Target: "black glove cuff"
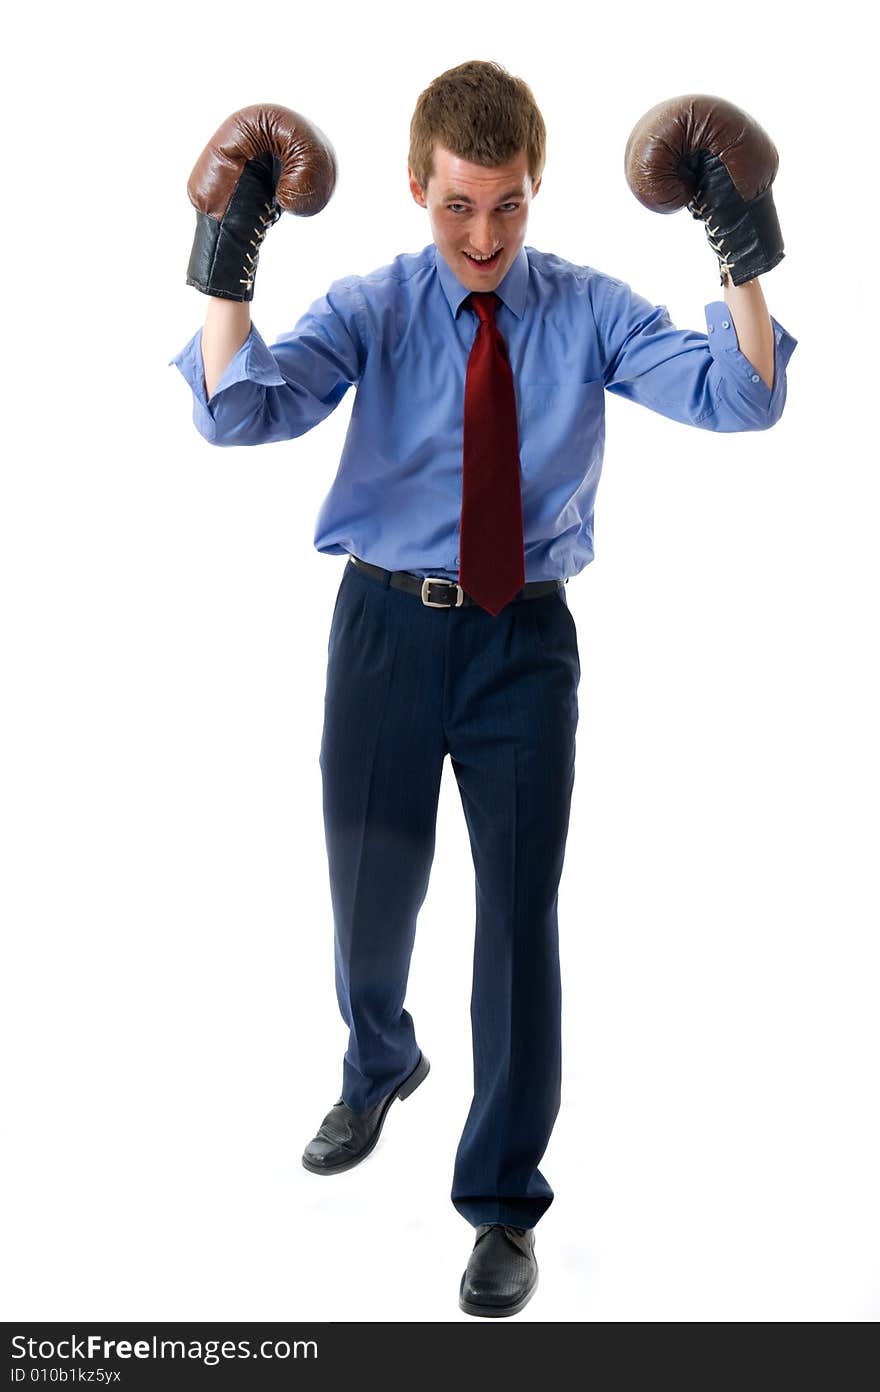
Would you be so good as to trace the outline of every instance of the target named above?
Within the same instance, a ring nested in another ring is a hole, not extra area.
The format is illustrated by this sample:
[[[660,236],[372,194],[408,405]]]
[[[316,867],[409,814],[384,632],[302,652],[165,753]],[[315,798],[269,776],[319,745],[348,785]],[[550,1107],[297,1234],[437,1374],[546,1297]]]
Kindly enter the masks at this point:
[[[254,281],[259,257],[259,247],[269,228],[282,214],[274,199],[274,190],[280,168],[280,161],[266,153],[246,162],[222,220],[197,210],[197,225],[187,270],[186,283],[208,295],[243,302],[252,302]]]
[[[721,157],[701,151],[679,165],[681,173],[697,182],[694,196],[687,206],[694,217],[705,222],[708,240],[719,259],[722,286],[727,273],[737,286],[773,269],[784,258],[783,241],[770,184],[760,195],[747,202],[739,193]]]

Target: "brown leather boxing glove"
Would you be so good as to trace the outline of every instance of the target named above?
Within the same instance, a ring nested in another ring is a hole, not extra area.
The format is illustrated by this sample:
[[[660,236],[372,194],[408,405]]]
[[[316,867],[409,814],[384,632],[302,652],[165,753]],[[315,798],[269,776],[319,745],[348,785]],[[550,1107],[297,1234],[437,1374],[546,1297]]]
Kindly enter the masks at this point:
[[[686,205],[695,218],[705,221],[709,243],[718,258],[722,285],[726,284],[728,274],[737,286],[774,268],[784,257],[783,242],[771,188],[778,166],[778,153],[771,139],[753,117],[726,100],[709,95],[689,94],[658,103],[641,117],[630,134],[624,156],[625,175],[631,191],[644,206],[656,212],[670,213]]]
[[[299,216],[312,216],[323,209],[334,191],[338,171],[333,147],[318,127],[297,113],[281,105],[257,104],[235,111],[216,131],[200,156],[188,180],[187,193],[197,212],[197,225],[185,282],[208,295],[239,301],[251,301],[261,241],[284,210]]]

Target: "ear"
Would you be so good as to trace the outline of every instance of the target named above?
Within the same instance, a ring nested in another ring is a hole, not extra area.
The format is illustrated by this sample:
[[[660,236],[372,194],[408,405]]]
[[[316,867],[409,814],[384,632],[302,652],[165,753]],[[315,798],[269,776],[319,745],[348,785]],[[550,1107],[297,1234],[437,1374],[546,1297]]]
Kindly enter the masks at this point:
[[[427,204],[424,192],[413,174],[412,168],[408,166],[409,185],[412,196],[418,205],[427,209]]]
[[[532,199],[536,196],[540,188],[543,176],[542,174],[536,183],[533,187],[532,192]]]

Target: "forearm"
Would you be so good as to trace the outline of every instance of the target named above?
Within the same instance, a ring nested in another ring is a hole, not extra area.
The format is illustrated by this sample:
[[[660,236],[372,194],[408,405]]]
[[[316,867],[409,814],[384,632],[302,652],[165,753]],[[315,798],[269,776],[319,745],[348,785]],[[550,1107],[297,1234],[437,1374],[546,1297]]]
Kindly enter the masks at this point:
[[[232,358],[248,337],[251,325],[249,301],[240,302],[209,295],[207,304],[206,317],[201,339],[201,345],[206,394],[210,398]]]
[[[758,277],[736,287],[728,275],[724,290],[724,298],[732,317],[740,350],[771,390],[774,382],[774,332]]]

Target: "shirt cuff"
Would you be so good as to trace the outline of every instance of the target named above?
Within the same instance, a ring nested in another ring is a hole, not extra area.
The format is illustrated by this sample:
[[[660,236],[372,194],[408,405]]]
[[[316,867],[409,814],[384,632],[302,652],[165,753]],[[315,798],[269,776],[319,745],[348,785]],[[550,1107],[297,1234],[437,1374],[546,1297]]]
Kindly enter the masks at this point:
[[[725,374],[733,376],[738,394],[753,394],[756,404],[764,404],[769,408],[780,392],[788,362],[798,342],[774,317],[770,316],[774,334],[774,374],[772,391],[740,349],[732,315],[725,301],[714,301],[705,306],[708,342],[712,356],[721,363]]]
[[[201,348],[202,327],[167,365],[176,365],[192,390],[196,400],[203,409],[211,414],[213,404],[219,393],[238,382],[248,380],[268,386],[285,386],[285,381],[271,352],[256,327],[252,322],[248,336],[226,367],[209,401],[206,396]]]

